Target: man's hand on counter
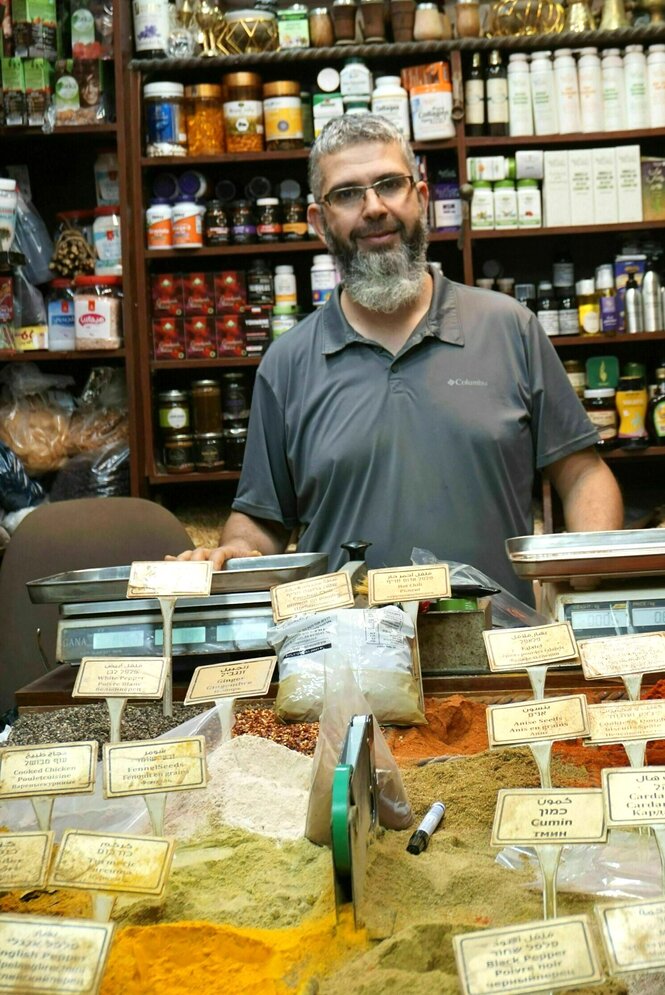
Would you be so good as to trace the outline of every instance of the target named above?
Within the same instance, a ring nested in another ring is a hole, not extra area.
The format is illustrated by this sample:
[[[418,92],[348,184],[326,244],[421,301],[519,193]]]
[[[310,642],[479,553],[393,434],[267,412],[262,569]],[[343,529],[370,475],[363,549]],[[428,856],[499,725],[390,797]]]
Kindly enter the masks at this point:
[[[240,557],[258,557],[263,555],[258,549],[250,549],[241,544],[231,544],[213,548],[201,547],[191,550],[187,550],[175,556],[167,555],[164,559],[171,560],[197,561],[212,560],[214,570],[221,570],[229,559]]]

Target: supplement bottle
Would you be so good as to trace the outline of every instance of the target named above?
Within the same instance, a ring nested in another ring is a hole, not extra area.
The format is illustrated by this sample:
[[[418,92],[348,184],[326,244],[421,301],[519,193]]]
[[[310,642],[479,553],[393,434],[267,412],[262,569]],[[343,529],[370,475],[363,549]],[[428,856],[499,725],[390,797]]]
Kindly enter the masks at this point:
[[[577,68],[571,49],[561,49],[554,52],[554,72],[558,123],[560,134],[580,132],[580,107]]]
[[[537,135],[557,134],[559,129],[555,81],[550,51],[539,51],[532,54],[530,72],[530,76],[535,131]]]
[[[588,335],[595,335],[600,333],[600,306],[595,290],[594,279],[584,279],[577,282],[576,287],[579,328],[581,334]]]
[[[204,218],[204,237],[206,245],[216,246],[229,244],[231,240],[231,230],[228,215],[225,204],[220,199],[213,199],[207,203]]]
[[[660,367],[655,370],[656,382],[653,395],[649,403],[647,413],[647,428],[651,442],[656,445],[665,445],[665,367]]]
[[[371,106],[372,112],[389,120],[408,139],[411,133],[409,107],[409,99],[407,91],[401,84],[399,76],[382,76],[376,79],[376,84],[371,97]]]
[[[580,102],[580,117],[581,131],[585,133],[596,132],[603,130],[603,102],[601,65],[596,48],[582,48],[580,58],[578,62],[578,71]]]
[[[302,112],[300,93],[300,83],[296,81],[278,81],[263,84],[263,109],[266,147],[267,151],[284,151],[303,148],[304,144]]]
[[[206,84],[185,86],[185,110],[188,150],[189,155],[219,154],[225,152],[222,98],[222,89],[220,85]]]
[[[655,128],[665,127],[665,45],[657,44],[649,47],[647,57],[647,74],[650,104],[650,127]]]
[[[314,307],[323,306],[331,295],[339,280],[333,257],[327,254],[314,255],[311,270],[312,303]]]
[[[518,227],[517,204],[517,196],[514,182],[509,179],[494,182],[494,228],[499,229],[514,229]]]
[[[259,242],[278,242],[282,236],[282,227],[280,203],[278,197],[262,197],[256,200],[256,229]]]
[[[69,279],[57,278],[50,282],[47,300],[48,351],[75,351],[75,331],[74,298],[73,284]]]
[[[472,56],[472,63],[464,84],[465,131],[468,136],[483,136],[485,125],[485,77],[482,60],[482,53],[474,52]]]
[[[248,303],[252,305],[270,305],[274,303],[274,290],[272,274],[266,262],[261,259],[254,259],[251,264],[247,274],[247,293]]]
[[[642,45],[629,45],[625,47],[624,60],[625,93],[626,99],[626,130],[648,129],[650,125],[650,96],[648,92],[647,64]]]
[[[605,49],[602,55],[601,71],[602,77],[603,131],[618,131],[625,130],[626,126],[625,93],[625,84],[623,60],[619,49]]]
[[[293,305],[297,306],[297,293],[296,280],[293,266],[289,265],[280,265],[275,267],[274,288],[276,305]]]
[[[146,155],[150,157],[169,156],[185,156],[187,152],[187,142],[184,112],[184,85],[176,82],[147,83],[143,89],[147,134]]]
[[[184,197],[179,199],[173,207],[172,219],[173,229],[173,248],[200,248],[203,244],[203,219],[200,206],[190,199]]]
[[[171,203],[162,198],[154,198],[146,211],[146,243],[148,249],[169,249],[173,247],[173,209]]]
[[[647,441],[646,416],[648,401],[648,396],[643,376],[630,375],[620,377],[616,395],[616,404],[619,417],[618,440],[622,445],[642,445]]]
[[[574,286],[559,289],[559,335],[579,335],[579,322],[577,301]]]
[[[533,135],[534,129],[529,67],[526,54],[522,53],[510,54],[507,72],[509,113],[509,132],[511,136],[522,136]]]
[[[229,153],[264,151],[263,101],[262,80],[259,74],[248,72],[239,72],[225,75],[222,80],[225,92],[223,108],[226,148]]]
[[[538,285],[538,294],[536,304],[536,315],[539,322],[548,336],[557,336],[559,333],[559,302],[554,294],[551,282],[547,281],[541,281]]]
[[[625,329],[627,333],[632,334],[644,331],[644,314],[641,290],[635,278],[637,271],[636,267],[626,267],[628,278],[625,288],[624,297]]]
[[[517,181],[518,228],[542,227],[542,217],[541,194],[537,180],[525,178]]]
[[[596,445],[598,449],[609,449],[616,445],[617,441],[619,420],[616,405],[616,391],[612,388],[584,389],[584,406],[589,418],[599,433],[599,440]]]
[[[600,312],[600,329],[603,334],[614,335],[618,332],[618,304],[616,296],[613,268],[612,264],[604,264],[596,268],[595,286]]]

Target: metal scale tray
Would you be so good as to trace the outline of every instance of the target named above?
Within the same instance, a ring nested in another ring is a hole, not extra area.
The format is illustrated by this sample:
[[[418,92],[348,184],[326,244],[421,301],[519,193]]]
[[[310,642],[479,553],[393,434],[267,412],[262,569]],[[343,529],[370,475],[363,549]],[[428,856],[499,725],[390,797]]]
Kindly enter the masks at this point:
[[[529,580],[558,581],[581,577],[636,578],[640,576],[652,576],[665,575],[665,528],[615,531],[551,534],[517,537],[506,540],[506,551],[518,576]]]

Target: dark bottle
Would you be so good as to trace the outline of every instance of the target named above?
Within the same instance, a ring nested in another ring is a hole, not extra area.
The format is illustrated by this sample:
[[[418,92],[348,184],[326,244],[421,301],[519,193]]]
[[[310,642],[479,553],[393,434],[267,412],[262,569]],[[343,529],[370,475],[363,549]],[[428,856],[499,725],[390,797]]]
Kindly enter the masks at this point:
[[[481,53],[477,52],[472,55],[472,64],[464,85],[465,123],[465,133],[470,136],[483,136],[485,125],[485,83]]]
[[[248,303],[251,305],[270,305],[274,304],[274,289],[272,273],[264,260],[260,259],[255,259],[251,264],[247,274],[247,287]]]
[[[502,61],[501,53],[494,49],[489,56],[489,63],[486,75],[486,92],[488,133],[492,136],[504,136],[508,134],[509,111],[507,77],[507,71]]]
[[[656,380],[654,392],[649,402],[647,413],[647,428],[651,442],[655,445],[665,446],[665,367],[660,367],[655,370]]]

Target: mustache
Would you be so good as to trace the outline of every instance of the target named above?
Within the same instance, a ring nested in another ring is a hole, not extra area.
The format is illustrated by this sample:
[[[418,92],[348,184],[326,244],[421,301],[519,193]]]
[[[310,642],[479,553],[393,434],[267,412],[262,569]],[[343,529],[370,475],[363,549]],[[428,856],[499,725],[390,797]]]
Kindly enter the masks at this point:
[[[368,223],[360,227],[354,228],[350,233],[351,240],[354,240],[388,234],[398,233],[405,237],[406,233],[406,226],[400,221],[396,221],[390,226],[380,223]]]

